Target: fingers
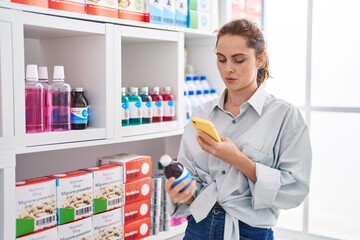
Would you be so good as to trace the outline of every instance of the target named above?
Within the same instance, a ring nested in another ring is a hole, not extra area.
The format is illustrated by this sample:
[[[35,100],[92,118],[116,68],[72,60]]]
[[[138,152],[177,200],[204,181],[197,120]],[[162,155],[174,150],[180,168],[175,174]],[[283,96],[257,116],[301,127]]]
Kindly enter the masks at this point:
[[[169,179],[168,180],[165,185],[165,189],[173,203],[185,203],[192,197],[194,192],[196,189],[196,182],[194,179],[191,183],[187,188],[182,191],[181,190],[189,183],[189,179],[185,179],[175,186],[173,186],[175,180],[173,177]]]

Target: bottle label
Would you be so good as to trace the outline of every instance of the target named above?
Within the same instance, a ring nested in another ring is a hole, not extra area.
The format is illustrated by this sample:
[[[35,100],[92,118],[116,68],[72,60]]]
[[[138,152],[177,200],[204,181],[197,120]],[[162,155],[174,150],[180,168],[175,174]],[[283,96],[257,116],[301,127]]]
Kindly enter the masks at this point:
[[[154,101],[153,110],[153,116],[156,117],[162,117],[163,115],[163,110],[162,101],[156,101],[155,103]]]
[[[123,104],[122,102],[121,115],[123,120],[125,120],[129,119],[129,104],[128,102],[124,102]]]
[[[142,115],[143,113],[142,117],[145,118],[152,118],[153,115],[152,102],[143,102],[142,107]]]
[[[173,116],[171,117],[175,116],[175,105],[174,101],[164,101],[164,111],[163,115],[166,116]]]
[[[86,124],[88,122],[89,112],[89,108],[87,107],[83,108],[71,108],[71,123],[76,124]]]
[[[142,106],[141,102],[129,102],[129,112],[130,118],[142,118]]]
[[[192,179],[192,177],[189,172],[188,172],[186,168],[183,168],[183,171],[181,175],[174,181],[173,186],[175,186],[181,182],[186,179],[190,179],[189,180],[188,184],[183,187],[180,191],[182,191],[186,189],[191,183]]]

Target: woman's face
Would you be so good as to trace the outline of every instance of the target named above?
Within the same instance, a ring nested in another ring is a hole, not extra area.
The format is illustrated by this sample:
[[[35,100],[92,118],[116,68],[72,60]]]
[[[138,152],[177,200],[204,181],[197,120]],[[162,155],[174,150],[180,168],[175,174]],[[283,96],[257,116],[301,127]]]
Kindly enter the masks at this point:
[[[236,35],[227,34],[220,37],[218,43],[216,51],[217,59],[217,66],[220,73],[221,77],[229,91],[241,91],[246,90],[253,91],[258,88],[256,79],[257,75],[257,65],[257,61],[254,49],[247,47],[247,41],[244,37]]]

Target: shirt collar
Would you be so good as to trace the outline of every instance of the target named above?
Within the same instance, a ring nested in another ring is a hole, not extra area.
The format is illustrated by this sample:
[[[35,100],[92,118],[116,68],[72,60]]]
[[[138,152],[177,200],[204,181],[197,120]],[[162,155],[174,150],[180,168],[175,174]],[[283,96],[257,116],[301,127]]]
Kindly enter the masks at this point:
[[[251,98],[246,102],[251,105],[258,114],[261,115],[266,99],[267,95],[268,95],[263,85],[260,85],[253,95],[252,94]],[[214,101],[214,103],[211,107],[211,112],[213,112],[216,107],[221,108],[219,109],[224,109],[225,98],[227,93],[227,89],[225,89],[221,95],[218,101]]]

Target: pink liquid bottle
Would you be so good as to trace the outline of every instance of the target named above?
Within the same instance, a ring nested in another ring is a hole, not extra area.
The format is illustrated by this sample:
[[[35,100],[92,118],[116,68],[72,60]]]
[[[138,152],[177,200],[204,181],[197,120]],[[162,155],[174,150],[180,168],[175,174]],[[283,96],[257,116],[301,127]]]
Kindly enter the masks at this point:
[[[152,92],[150,95],[152,99],[153,105],[153,115],[152,122],[154,123],[163,121],[163,97],[159,94],[160,90],[159,87],[154,87],[152,88]]]
[[[163,121],[174,121],[175,119],[175,103],[174,99],[175,99],[171,92],[171,87],[164,87],[164,91],[162,94],[164,110],[163,115]]]
[[[54,66],[53,80],[49,87],[49,92],[48,96],[51,103],[51,121],[50,123],[51,127],[51,131],[65,131],[70,130],[71,126],[71,110],[70,106],[71,102],[71,90],[70,85],[64,82],[65,77],[64,76],[64,66]]]
[[[26,129],[26,133],[38,133],[44,131],[43,116],[44,102],[43,87],[41,83],[39,83],[38,78],[38,72],[37,65],[29,64],[31,65],[27,65],[26,70],[25,94],[25,101]]]
[[[50,125],[51,117],[51,105],[49,99],[48,101],[49,90],[49,86],[48,71],[47,67],[43,66],[39,66],[38,68],[39,82],[43,85],[44,91],[44,110],[43,115],[44,129],[45,133],[47,131],[51,131]]]

